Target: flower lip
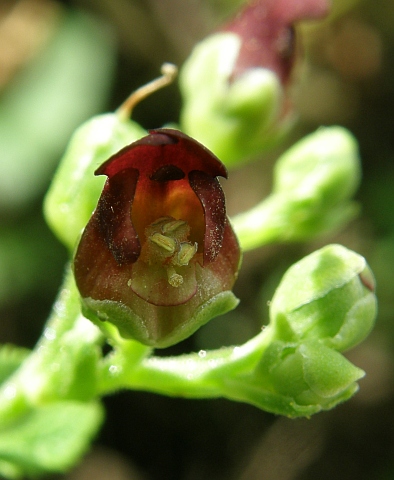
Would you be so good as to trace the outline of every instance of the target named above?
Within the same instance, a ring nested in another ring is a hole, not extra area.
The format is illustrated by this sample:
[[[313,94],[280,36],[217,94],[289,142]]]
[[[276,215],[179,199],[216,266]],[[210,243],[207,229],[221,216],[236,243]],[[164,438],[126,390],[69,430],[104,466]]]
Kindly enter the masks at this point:
[[[227,178],[228,174],[226,168],[214,154],[200,143],[179,131],[174,129],[163,128],[150,131],[148,135],[129,145],[124,148],[111,157],[95,171],[95,175],[106,175],[110,178],[122,170],[130,168],[134,168],[139,170],[140,174],[144,174],[150,177],[155,175],[159,168],[171,165],[181,170],[186,174],[194,170],[201,171],[213,177],[219,176]]]

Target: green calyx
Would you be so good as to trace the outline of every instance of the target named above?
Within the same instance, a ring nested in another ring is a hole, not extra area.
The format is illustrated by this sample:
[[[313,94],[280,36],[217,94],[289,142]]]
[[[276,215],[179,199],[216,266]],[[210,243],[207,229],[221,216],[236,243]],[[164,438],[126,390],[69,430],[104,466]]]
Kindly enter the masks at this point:
[[[240,46],[240,40],[237,35],[230,33],[218,33],[211,36],[197,45],[180,72],[180,85],[184,100],[181,116],[181,129],[194,137],[215,153],[227,167],[239,165],[272,147],[282,138],[293,122],[291,115],[283,115],[284,92],[279,80],[273,72],[264,68],[251,68],[235,80],[231,78],[232,72]]]
[[[353,136],[345,128],[333,126],[320,129],[299,141],[279,158],[274,169],[273,190],[271,194],[251,209],[233,218],[234,227],[242,247],[248,250],[273,242],[301,241],[339,228],[357,213],[358,207],[352,198],[360,182],[360,162],[357,145]]]
[[[141,316],[131,310],[128,306],[109,300],[100,301],[89,298],[83,300],[83,314],[106,332],[107,322],[115,326],[123,338],[137,340],[143,344],[157,348],[164,348],[180,342],[191,335],[202,326],[215,317],[232,310],[238,305],[239,301],[230,290],[219,293],[195,308],[189,309],[187,305],[178,307],[177,311],[180,318],[184,317],[184,321],[179,323],[178,327],[164,334],[166,327],[166,311],[175,307],[157,307],[157,316],[162,317],[160,322],[152,314],[147,305],[146,316]]]

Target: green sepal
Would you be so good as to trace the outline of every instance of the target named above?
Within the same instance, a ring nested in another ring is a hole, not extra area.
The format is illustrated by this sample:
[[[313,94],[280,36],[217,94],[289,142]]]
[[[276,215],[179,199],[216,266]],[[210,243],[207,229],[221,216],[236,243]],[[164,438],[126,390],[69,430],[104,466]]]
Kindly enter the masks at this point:
[[[106,326],[109,322],[117,327],[120,335],[124,338],[137,340],[146,345],[158,348],[164,348],[179,342],[190,336],[197,330],[213,318],[224,314],[232,310],[238,305],[239,301],[231,291],[224,291],[212,297],[207,301],[195,309],[190,316],[184,314],[180,311],[180,317],[184,316],[186,320],[169,334],[159,339],[152,339],[145,319],[137,315],[127,306],[118,302],[107,300],[101,301],[88,298],[82,299],[82,308],[83,314],[99,327],[102,325],[105,333],[108,334]],[[182,305],[175,307],[160,307],[163,309],[169,308],[182,309]],[[96,314],[100,311],[100,317]]]
[[[263,356],[257,369],[272,390],[281,396],[292,399],[290,403],[297,412],[297,406],[313,406],[320,410],[327,410],[351,397],[358,389],[357,381],[364,376],[364,372],[352,364],[341,354],[325,346],[319,342],[310,341],[298,345],[282,342],[273,342]]]
[[[340,126],[322,128],[300,140],[279,158],[274,169],[274,180],[272,193],[253,208],[233,218],[233,225],[243,249],[252,249],[268,243],[277,242],[304,241],[339,228],[355,216],[359,208],[352,198],[360,182],[360,162],[357,143],[352,134]]]

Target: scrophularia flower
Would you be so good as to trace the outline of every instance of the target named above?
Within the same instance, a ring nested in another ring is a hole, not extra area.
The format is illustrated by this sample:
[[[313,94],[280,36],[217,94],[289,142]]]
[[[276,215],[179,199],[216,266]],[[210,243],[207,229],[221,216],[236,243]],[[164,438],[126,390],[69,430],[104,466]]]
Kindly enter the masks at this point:
[[[159,129],[124,148],[99,167],[95,173],[108,177],[96,209],[84,231],[74,259],[74,270],[77,286],[81,295],[85,315],[90,319],[108,321],[116,325],[123,336],[136,339],[147,345],[163,347],[179,342],[212,318],[234,308],[238,302],[231,290],[236,279],[240,261],[239,245],[226,215],[224,194],[217,177],[227,177],[226,168],[212,153],[196,141],[179,131],[171,129]]]

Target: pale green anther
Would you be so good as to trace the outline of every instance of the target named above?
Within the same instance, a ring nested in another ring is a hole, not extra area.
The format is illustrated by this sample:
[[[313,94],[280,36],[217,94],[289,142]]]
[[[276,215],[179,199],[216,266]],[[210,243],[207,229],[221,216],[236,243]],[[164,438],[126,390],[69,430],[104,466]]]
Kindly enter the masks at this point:
[[[180,227],[188,225],[186,224],[188,223],[182,220],[174,220],[168,222],[163,225],[162,230],[164,234],[170,234],[174,232],[180,228]]]
[[[181,266],[189,265],[188,264],[193,257],[197,251],[198,246],[197,243],[193,244],[186,242],[184,242],[180,244],[180,248],[178,254],[177,263]]]
[[[155,227],[163,225],[163,226],[167,223],[172,220],[172,217],[166,216],[159,218],[150,224],[150,227]]]
[[[155,233],[149,237],[150,240],[158,246],[165,250],[171,254],[175,253],[176,247],[176,243],[174,239],[170,237],[168,237],[159,233]]]

